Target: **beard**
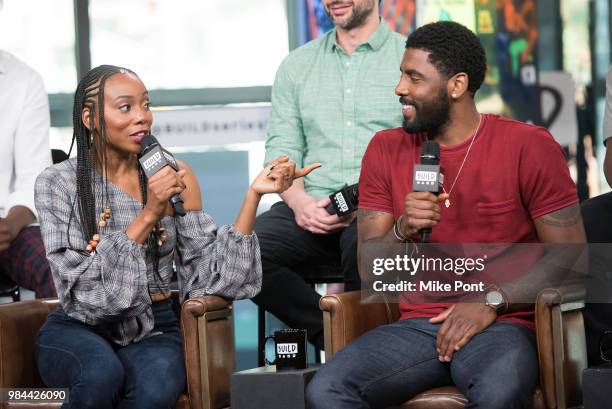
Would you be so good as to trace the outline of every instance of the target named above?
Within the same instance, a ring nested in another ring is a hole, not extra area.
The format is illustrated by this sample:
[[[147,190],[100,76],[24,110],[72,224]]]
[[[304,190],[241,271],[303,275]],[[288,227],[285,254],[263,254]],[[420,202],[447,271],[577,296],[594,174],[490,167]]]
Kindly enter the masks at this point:
[[[416,133],[425,132],[429,134],[435,134],[441,130],[448,122],[450,118],[450,102],[445,88],[441,88],[437,95],[432,101],[423,103],[410,102],[415,108],[415,113],[414,118],[410,123],[404,118],[402,128],[408,133]],[[402,99],[402,103],[408,102]]]
[[[352,14],[345,19],[344,21],[340,22],[336,22],[332,16],[328,8],[334,5],[343,3],[344,2],[339,0],[337,1],[332,1],[328,7],[324,7],[325,11],[333,22],[338,26],[345,30],[350,30],[357,27],[361,26],[374,9],[376,0],[372,0],[368,3],[359,3],[354,5]]]

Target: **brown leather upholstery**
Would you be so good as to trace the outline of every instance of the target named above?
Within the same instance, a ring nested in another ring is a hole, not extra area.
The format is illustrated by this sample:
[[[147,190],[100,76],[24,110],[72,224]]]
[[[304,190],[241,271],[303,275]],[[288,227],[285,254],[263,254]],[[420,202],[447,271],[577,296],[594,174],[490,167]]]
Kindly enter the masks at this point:
[[[218,296],[205,296],[184,301],[181,311],[181,324],[184,344],[187,384],[187,393],[180,396],[175,406],[176,409],[221,409],[229,406],[229,380],[234,368],[234,345],[232,323],[232,308],[231,303]],[[33,357],[35,338],[38,331],[47,318],[48,313],[58,306],[58,300],[34,300],[0,305],[0,388],[23,387],[42,387],[42,383],[36,369]],[[62,405],[43,403],[38,404],[26,403],[4,404],[1,409],[57,409]],[[176,301],[176,293],[172,296]]]
[[[213,409],[226,408],[229,404],[229,393],[230,377],[234,369],[234,345],[231,303],[218,296],[206,296],[187,300],[183,304],[181,312],[181,319],[187,374],[188,393],[192,408]]]
[[[563,408],[580,404],[582,399],[581,390],[582,371],[587,367],[586,344],[581,310],[584,306],[585,290],[578,286],[568,286],[554,289],[545,289],[538,295],[535,314],[537,343],[540,369],[540,385],[534,392],[532,402],[533,408]],[[396,321],[399,317],[398,305],[388,302],[381,294],[368,297],[379,297],[379,303],[361,303],[361,293],[357,291],[347,293],[324,296],[321,300],[320,305],[324,315],[325,351],[327,359],[361,334],[378,326]],[[426,391],[397,407],[389,409],[459,409],[465,407],[466,399],[455,386],[446,386]]]
[[[584,324],[581,310],[584,308],[585,290],[579,286],[569,286],[557,288],[545,289],[539,294],[536,306],[535,320],[537,333],[538,351],[540,370],[540,382],[547,408],[566,407],[578,406],[582,401],[582,372],[587,366],[586,342],[584,330]]]

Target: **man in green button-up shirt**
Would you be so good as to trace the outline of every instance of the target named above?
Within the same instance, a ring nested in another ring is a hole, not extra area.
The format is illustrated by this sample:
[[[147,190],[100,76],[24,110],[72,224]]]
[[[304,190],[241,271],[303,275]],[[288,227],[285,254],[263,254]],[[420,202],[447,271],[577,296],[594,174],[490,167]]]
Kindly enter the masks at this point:
[[[402,126],[401,106],[394,91],[400,75],[398,68],[405,50],[405,38],[391,30],[380,16],[376,0],[324,0],[325,8],[335,25],[334,29],[290,53],[278,69],[272,92],[272,110],[269,120],[266,147],[266,163],[279,156],[286,155],[300,167],[317,162],[323,165],[302,180],[296,180],[291,188],[281,195],[282,200],[256,220],[255,229],[260,243],[263,267],[262,292],[253,300],[292,327],[307,329],[310,341],[323,348],[322,314],[318,305],[320,296],[296,273],[295,268],[339,260],[344,277],[346,291],[360,288],[356,257],[356,226],[353,215],[342,217],[328,214],[325,209],[330,201],[328,196],[344,186],[358,182],[362,157],[372,136],[379,130]]]

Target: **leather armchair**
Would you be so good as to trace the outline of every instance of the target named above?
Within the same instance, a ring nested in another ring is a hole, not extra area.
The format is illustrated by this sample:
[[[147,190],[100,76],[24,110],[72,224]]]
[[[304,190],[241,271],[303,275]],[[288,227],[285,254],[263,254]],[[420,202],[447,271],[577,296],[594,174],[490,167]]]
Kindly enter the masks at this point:
[[[535,308],[535,318],[540,377],[540,383],[533,395],[533,408],[561,409],[581,404],[582,399],[582,372],[587,366],[586,344],[582,314],[585,292],[583,288],[578,286],[543,289],[538,296]],[[327,359],[360,335],[380,325],[391,323],[399,319],[398,306],[379,294],[370,296],[373,303],[361,303],[361,293],[357,291],[347,293],[324,296],[319,303],[324,315],[325,354]],[[461,409],[468,402],[455,386],[446,386],[429,390],[421,393],[394,409]]]
[[[206,296],[187,300],[183,303],[180,313],[181,326],[184,346],[187,383],[187,392],[180,396],[175,406],[176,409],[220,409],[229,407],[229,388],[230,376],[234,369],[234,346],[231,303],[218,296]],[[36,334],[45,321],[48,314],[58,306],[58,300],[47,299],[42,300],[25,301],[0,305],[0,388],[38,388],[43,387],[34,362],[34,348]],[[58,409],[61,404],[33,403],[8,404],[4,403],[2,409],[20,408],[25,409]],[[176,294],[172,297],[176,302]]]

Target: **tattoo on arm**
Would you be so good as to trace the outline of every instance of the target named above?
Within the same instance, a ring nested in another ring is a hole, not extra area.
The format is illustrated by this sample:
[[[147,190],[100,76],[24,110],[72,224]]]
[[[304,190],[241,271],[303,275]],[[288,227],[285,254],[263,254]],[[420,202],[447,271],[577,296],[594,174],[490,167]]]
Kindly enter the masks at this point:
[[[575,204],[545,215],[537,219],[543,223],[550,226],[564,228],[573,226],[581,222],[581,214],[579,205]]]
[[[375,219],[380,217],[388,213],[370,210],[367,210],[359,209],[357,213],[357,217],[358,221],[362,221],[365,219]]]

